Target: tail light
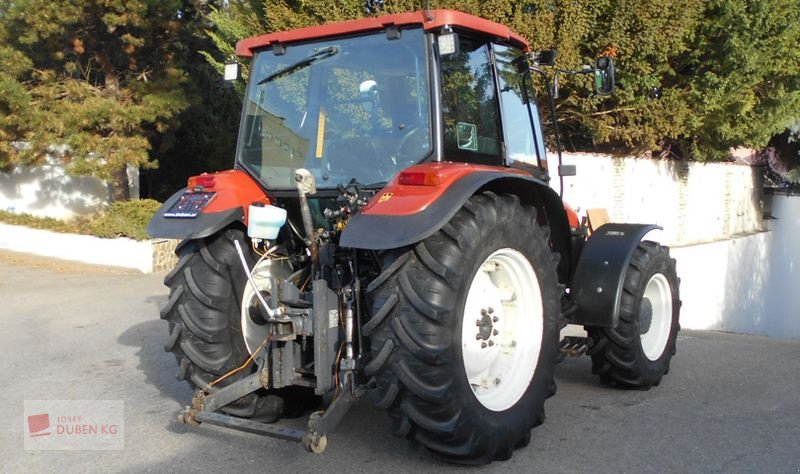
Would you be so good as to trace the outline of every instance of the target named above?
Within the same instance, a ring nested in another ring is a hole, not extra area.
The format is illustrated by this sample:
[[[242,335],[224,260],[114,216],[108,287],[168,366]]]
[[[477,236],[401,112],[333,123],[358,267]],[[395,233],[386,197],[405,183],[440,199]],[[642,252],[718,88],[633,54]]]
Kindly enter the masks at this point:
[[[187,182],[187,188],[190,190],[202,190],[209,189],[214,187],[216,183],[216,179],[214,175],[206,174],[190,177]]]
[[[434,171],[425,172],[423,171],[402,171],[398,176],[398,181],[401,185],[424,186],[436,186],[440,184],[440,179],[438,173]]]

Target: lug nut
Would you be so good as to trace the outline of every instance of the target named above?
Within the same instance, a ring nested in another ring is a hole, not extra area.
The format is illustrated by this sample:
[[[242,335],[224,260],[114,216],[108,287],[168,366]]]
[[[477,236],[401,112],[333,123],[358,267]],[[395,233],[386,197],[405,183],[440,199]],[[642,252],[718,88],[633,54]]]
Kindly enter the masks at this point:
[[[490,340],[489,339],[488,344],[490,347],[494,345],[494,341]]]
[[[488,313],[491,314],[494,312],[494,309],[491,307],[488,308]]]
[[[486,342],[482,342],[481,345],[481,347],[482,349],[487,347],[487,343]]]
[[[486,316],[487,314],[487,313],[486,309],[481,309],[480,313],[481,313],[482,316]]]
[[[480,340],[481,338],[481,334],[479,333],[477,334],[476,335],[476,340]]]
[[[480,326],[481,324],[481,320],[476,320],[475,324],[476,326]]]
[[[499,334],[499,331],[496,329],[493,330],[493,335],[496,336]]]
[[[499,320],[500,319],[496,316],[493,316],[492,320],[494,321],[492,322],[498,322]]]

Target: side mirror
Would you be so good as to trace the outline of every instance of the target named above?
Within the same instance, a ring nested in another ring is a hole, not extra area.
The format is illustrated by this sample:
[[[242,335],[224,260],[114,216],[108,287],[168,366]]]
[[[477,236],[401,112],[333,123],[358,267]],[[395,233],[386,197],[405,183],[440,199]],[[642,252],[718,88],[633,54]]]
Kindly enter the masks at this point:
[[[597,59],[594,71],[594,85],[595,93],[599,95],[608,95],[614,92],[615,86],[615,82],[614,67],[612,57],[604,56]]]
[[[554,66],[556,57],[556,50],[545,50],[532,53],[532,60],[534,64],[544,66]]]

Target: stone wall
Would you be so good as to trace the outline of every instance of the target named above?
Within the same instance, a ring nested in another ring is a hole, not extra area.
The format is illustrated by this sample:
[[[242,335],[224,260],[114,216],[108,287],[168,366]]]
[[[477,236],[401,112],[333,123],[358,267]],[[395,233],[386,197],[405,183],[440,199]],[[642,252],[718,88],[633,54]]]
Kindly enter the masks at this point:
[[[175,267],[178,261],[178,258],[175,252],[177,246],[180,240],[152,240],[152,256],[153,262],[152,271],[155,272],[170,270]]]

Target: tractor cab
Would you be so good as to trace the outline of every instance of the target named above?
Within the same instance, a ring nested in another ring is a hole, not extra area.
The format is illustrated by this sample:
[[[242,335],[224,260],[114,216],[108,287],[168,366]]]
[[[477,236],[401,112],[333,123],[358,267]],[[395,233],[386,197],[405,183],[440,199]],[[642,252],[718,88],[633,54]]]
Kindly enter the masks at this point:
[[[406,167],[425,162],[444,161],[524,168],[539,178],[546,178],[546,155],[538,111],[531,84],[526,41],[503,26],[458,12],[440,10],[388,16],[272,34],[239,42],[238,54],[252,57],[237,151],[237,166],[246,170],[271,192],[295,191],[295,170],[303,168],[312,172],[319,190],[331,189],[354,180],[365,187],[382,187]]]

